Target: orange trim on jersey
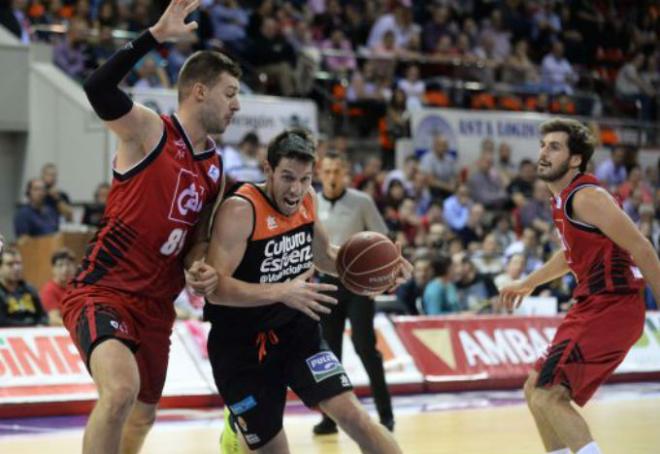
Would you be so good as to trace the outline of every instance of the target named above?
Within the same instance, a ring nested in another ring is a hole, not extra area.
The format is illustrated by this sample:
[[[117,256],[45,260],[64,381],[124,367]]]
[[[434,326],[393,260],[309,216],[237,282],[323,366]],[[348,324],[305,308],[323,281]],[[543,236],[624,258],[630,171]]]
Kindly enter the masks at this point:
[[[301,226],[315,222],[316,216],[313,198],[310,192],[306,194],[300,207],[297,213],[290,216],[285,215],[276,209],[261,189],[251,184],[245,183],[233,193],[250,201],[253,205],[255,217],[252,238],[254,241],[273,237],[295,229]]]

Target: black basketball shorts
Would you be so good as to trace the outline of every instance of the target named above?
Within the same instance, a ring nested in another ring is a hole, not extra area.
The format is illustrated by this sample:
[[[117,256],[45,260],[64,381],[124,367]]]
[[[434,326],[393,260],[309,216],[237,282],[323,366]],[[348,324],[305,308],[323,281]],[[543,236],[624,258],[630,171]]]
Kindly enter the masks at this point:
[[[232,330],[233,335],[213,325],[208,338],[208,351],[216,385],[238,427],[251,449],[261,448],[277,435],[282,428],[284,408],[289,387],[298,395],[306,406],[314,409],[320,402],[352,389],[352,385],[343,367],[322,338],[319,324],[301,313],[292,320],[280,327],[249,336],[236,334],[238,330]]]

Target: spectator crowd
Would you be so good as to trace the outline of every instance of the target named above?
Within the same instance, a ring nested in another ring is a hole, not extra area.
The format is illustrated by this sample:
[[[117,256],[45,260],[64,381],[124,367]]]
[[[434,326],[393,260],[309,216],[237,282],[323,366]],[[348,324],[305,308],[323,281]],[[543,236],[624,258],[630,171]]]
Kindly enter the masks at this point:
[[[412,314],[435,314],[496,311],[493,303],[497,289],[536,270],[559,245],[552,224],[547,188],[536,176],[536,162],[513,159],[510,144],[484,139],[475,162],[462,168],[455,153],[449,153],[447,138],[438,133],[425,155],[408,157],[401,168],[393,168],[394,140],[410,135],[410,113],[424,105],[481,109],[528,110],[566,114],[630,114],[648,122],[658,118],[660,7],[654,2],[515,0],[490,1],[264,0],[260,1],[206,0],[193,16],[200,28],[188,39],[169,44],[143,58],[124,83],[136,87],[172,87],[183,61],[198,48],[218,48],[237,58],[247,73],[245,89],[287,96],[312,96],[336,120],[328,130],[332,138],[319,140],[319,155],[329,150],[345,154],[351,163],[350,185],[372,195],[393,236],[414,265],[414,278],[398,289],[393,312]],[[153,23],[166,3],[137,0],[3,0],[0,4],[0,22],[23,41],[46,40],[54,45],[54,63],[76,80],[82,80],[127,40],[125,32],[139,32]],[[76,259],[66,250],[56,252],[51,258],[53,278],[40,293],[23,280],[21,255],[14,247],[5,247],[0,260],[0,326],[58,324],[57,302],[64,282],[71,277]],[[660,238],[660,183],[657,166],[641,168],[636,148],[615,143],[591,170],[621,202],[626,212],[658,250]],[[16,239],[51,234],[73,218],[74,209],[68,195],[59,189],[55,165],[46,164],[40,176],[29,180],[25,189],[25,202],[14,213]],[[235,181],[262,181],[264,176],[261,164],[264,148],[256,132],[247,134],[236,146],[220,145],[228,176]],[[81,223],[100,226],[110,185],[102,182],[82,211]],[[568,307],[574,280],[570,276],[538,289],[537,294],[556,297],[561,311]],[[199,317],[201,302],[191,292],[184,292],[176,302],[181,317]],[[381,153],[356,154],[350,142],[358,136],[376,139]],[[446,81],[474,81],[478,88],[467,94]],[[657,307],[648,292],[647,307]],[[579,94],[588,93],[588,103]]]
[[[446,138],[438,134],[433,141],[433,148],[420,158],[409,156],[401,169],[385,170],[379,155],[369,155],[360,160],[354,160],[342,137],[319,141],[318,152],[321,157],[329,150],[345,154],[352,166],[346,184],[369,193],[385,220],[392,238],[402,245],[404,254],[414,264],[414,277],[397,290],[394,304],[388,304],[387,310],[395,313],[432,315],[465,312],[478,313],[498,311],[495,300],[499,288],[536,270],[560,245],[552,224],[549,193],[545,183],[536,177],[535,163],[527,159],[511,163],[510,148],[507,143],[496,143],[489,138],[482,141],[478,160],[462,169],[455,158],[446,152]],[[588,168],[621,203],[625,211],[656,248],[660,251],[660,165],[643,169],[638,162],[637,150],[623,145],[609,150],[600,150],[607,156]],[[51,259],[53,277],[39,293],[23,281],[21,253],[10,247],[3,252],[0,267],[0,325],[49,323],[58,324],[57,302],[65,282],[72,277],[75,259],[69,251],[56,251]],[[70,212],[67,195],[57,189],[57,170],[49,163],[40,177],[29,181],[26,193],[27,201],[15,214],[17,238],[51,233]],[[242,139],[237,149],[225,144],[219,151],[224,156],[229,180],[261,182],[264,177],[260,159],[265,149],[252,131]],[[571,305],[570,293],[576,283],[570,274],[562,279],[537,289],[535,295],[555,297],[561,312]],[[177,313],[183,318],[199,318],[203,301],[187,289],[176,300]],[[105,183],[97,188],[94,203],[85,205],[83,219],[99,223],[108,188]],[[657,304],[647,291],[647,307],[657,309]],[[24,225],[35,226],[34,230],[22,231]],[[313,184],[320,190],[318,174]]]
[[[198,48],[219,48],[237,59],[246,70],[248,84],[255,90],[287,96],[310,96],[321,78],[337,103],[364,110],[364,105],[377,104],[383,114],[389,103],[402,102],[408,111],[425,104],[477,108],[592,114],[634,114],[645,120],[657,119],[657,96],[660,86],[659,57],[660,7],[654,1],[503,0],[495,1],[419,0],[205,0],[191,18],[199,23],[198,31],[185,40],[168,45],[144,58],[125,81],[129,85],[138,87],[168,87],[176,84],[177,73],[186,57]],[[0,22],[25,42],[44,39],[53,43],[55,64],[80,81],[131,36],[152,25],[168,1],[126,0],[3,0]],[[438,81],[443,78],[452,81],[475,81],[480,87],[470,94]]]

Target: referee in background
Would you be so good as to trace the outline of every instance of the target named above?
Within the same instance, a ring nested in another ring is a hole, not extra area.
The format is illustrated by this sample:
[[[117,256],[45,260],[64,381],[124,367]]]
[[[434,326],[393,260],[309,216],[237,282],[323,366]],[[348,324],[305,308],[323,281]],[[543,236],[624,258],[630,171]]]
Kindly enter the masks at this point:
[[[394,424],[390,395],[385,379],[382,355],[376,348],[376,338],[373,324],[375,313],[375,303],[372,298],[354,294],[348,290],[334,277],[320,274],[321,282],[332,283],[338,286],[337,297],[338,305],[333,308],[331,314],[321,314],[321,323],[323,335],[332,350],[341,361],[343,335],[346,318],[351,322],[353,345],[365,368],[369,378],[381,424],[393,432]],[[387,227],[371,197],[363,192],[347,187],[347,162],[344,156],[333,152],[328,152],[320,163],[320,173],[322,188],[318,198],[317,214],[329,235],[331,243],[339,246],[345,243],[353,234],[367,230],[387,234]],[[316,435],[337,433],[337,427],[334,421],[324,414],[322,421],[313,427]]]

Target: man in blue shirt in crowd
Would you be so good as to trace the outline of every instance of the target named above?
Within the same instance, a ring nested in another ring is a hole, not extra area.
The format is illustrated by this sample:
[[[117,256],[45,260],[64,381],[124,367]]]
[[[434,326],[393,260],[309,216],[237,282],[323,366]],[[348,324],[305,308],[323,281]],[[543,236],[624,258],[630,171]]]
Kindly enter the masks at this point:
[[[45,235],[59,231],[59,214],[52,206],[45,203],[45,199],[47,194],[45,184],[43,179],[35,178],[28,181],[26,192],[28,203],[19,208],[14,219],[15,234],[17,239],[26,236],[38,236]]]

